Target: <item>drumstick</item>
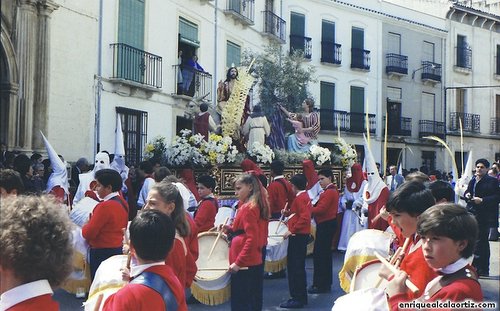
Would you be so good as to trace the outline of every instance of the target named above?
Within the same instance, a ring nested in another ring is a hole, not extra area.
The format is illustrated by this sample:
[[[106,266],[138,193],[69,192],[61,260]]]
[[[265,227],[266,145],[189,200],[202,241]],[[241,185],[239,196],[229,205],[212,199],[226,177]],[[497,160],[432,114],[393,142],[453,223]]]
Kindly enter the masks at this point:
[[[131,254],[130,249],[127,255],[126,269],[127,268],[130,272],[131,257],[132,257]]]
[[[282,222],[283,222],[284,214],[282,213],[280,217],[279,222],[276,229],[274,233],[277,234],[279,228]],[[284,210],[288,209],[287,208],[288,203],[287,201],[284,207]]]
[[[410,238],[406,238],[402,248],[398,248],[398,250],[401,249],[401,251],[396,258],[396,256],[392,257],[395,258],[393,265],[398,268],[401,263],[403,258],[405,255],[410,243]]]
[[[229,219],[227,216],[223,224],[221,229],[218,234],[215,240],[209,253],[207,257],[207,260],[210,259],[211,256],[214,250],[216,245],[222,234],[222,228],[225,226]]]
[[[375,255],[381,262],[383,264],[394,274],[396,274],[399,270],[388,262],[388,261],[377,252],[375,251],[374,253]],[[415,294],[419,293],[420,290],[419,290],[417,286],[408,279],[405,280],[405,285]]]
[[[371,221],[372,224],[376,222],[378,219],[382,217],[382,213],[380,213],[376,215]]]

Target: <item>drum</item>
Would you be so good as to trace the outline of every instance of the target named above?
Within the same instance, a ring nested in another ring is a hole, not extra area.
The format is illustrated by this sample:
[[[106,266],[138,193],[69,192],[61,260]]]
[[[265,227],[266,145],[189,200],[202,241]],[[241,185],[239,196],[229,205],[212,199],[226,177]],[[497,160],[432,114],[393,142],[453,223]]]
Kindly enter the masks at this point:
[[[355,291],[339,297],[335,302],[331,310],[334,311],[348,311],[352,310],[361,311],[388,311],[390,310],[386,294],[384,290],[377,288],[371,288],[369,289],[364,289]]]
[[[209,259],[208,256],[218,236],[218,232],[203,232],[198,235],[199,252],[199,256],[196,262],[198,269],[191,287],[191,293],[197,300],[206,305],[216,305],[221,304],[229,300],[230,296],[230,275],[228,271],[229,267],[229,244],[224,234],[219,238]]]
[[[74,206],[69,215],[71,220],[76,224],[81,227],[88,222],[89,218],[89,216],[93,211],[95,207],[99,202],[89,197],[84,197],[84,198],[74,205]]]
[[[390,254],[390,246],[394,236],[389,233],[374,229],[366,229],[357,232],[350,238],[345,255],[343,266],[339,273],[340,286],[344,291],[349,292],[350,288],[350,283],[356,269],[365,263],[376,258],[374,254],[376,251],[382,256],[387,258]]]
[[[90,283],[90,269],[89,265],[86,260],[88,245],[86,241],[82,236],[80,227],[75,227],[72,232],[73,238],[73,270],[71,274],[61,286],[61,288],[68,292],[79,295],[83,295],[89,291]]]
[[[88,299],[84,304],[84,311],[93,311],[98,298],[100,294],[103,294],[103,299],[99,309],[101,311],[107,298],[127,284],[127,282],[122,280],[122,273],[120,269],[126,266],[127,259],[127,255],[115,255],[102,262],[98,268],[94,279],[91,285]]]
[[[350,292],[362,289],[377,288],[384,289],[388,282],[387,280],[378,276],[378,272],[383,264],[377,259],[366,262],[356,270],[353,276],[352,280],[350,284]]]
[[[270,272],[275,273],[284,270],[286,267],[287,261],[287,257],[288,239],[283,239],[283,235],[288,231],[287,225],[283,223],[278,220],[271,220],[268,224],[268,234],[266,250],[265,266],[264,267],[265,272]]]
[[[215,218],[214,225],[216,227],[221,224],[223,224],[226,218],[230,218],[228,219],[230,220],[234,218],[235,209],[230,207],[226,207],[224,206],[219,208]]]

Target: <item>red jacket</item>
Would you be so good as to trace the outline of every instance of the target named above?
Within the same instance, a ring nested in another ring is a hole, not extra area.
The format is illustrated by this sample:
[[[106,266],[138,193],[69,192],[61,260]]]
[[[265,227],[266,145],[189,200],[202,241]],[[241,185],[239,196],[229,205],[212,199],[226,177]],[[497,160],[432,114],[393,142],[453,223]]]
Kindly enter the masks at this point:
[[[6,311],[30,311],[34,310],[55,311],[59,311],[59,305],[57,301],[53,300],[51,294],[44,294],[46,295],[37,296],[21,302],[15,305],[10,308],[6,309]]]
[[[108,200],[100,203],[95,207],[89,220],[82,228],[82,234],[92,248],[118,248],[122,246],[123,234],[123,229],[127,228],[128,218],[128,205],[120,196],[116,196]]]
[[[189,236],[184,238],[185,242],[186,242],[189,253],[187,260],[186,271],[186,278],[185,287],[188,288],[190,287],[195,276],[197,272],[197,267],[196,262],[198,258],[199,254],[198,236],[198,230],[196,225],[190,214],[186,213],[186,218],[190,224],[191,232]]]
[[[477,302],[483,302],[483,294],[479,282],[472,278],[464,278],[456,280],[449,284],[443,287],[431,297],[424,301],[429,302],[439,301],[443,302],[447,301],[456,302],[461,302],[467,300],[471,300]],[[409,301],[407,295],[403,294],[395,295],[389,298],[389,303],[391,307],[391,310],[398,310],[398,303]],[[425,309],[428,310],[452,310],[442,308],[440,309]],[[466,268],[473,270],[472,266],[468,265]]]
[[[410,253],[409,252],[412,246],[410,246],[401,263],[400,269],[406,272],[411,280],[419,289],[419,294],[415,295],[409,289],[407,292],[407,301],[413,300],[421,296],[424,292],[426,285],[433,279],[438,275],[427,263],[424,258],[422,248],[418,247],[417,249]]]
[[[271,213],[280,213],[283,208],[284,208],[286,203],[288,203],[287,208],[290,208],[295,196],[293,192],[292,187],[289,181],[284,178],[280,178],[272,181],[267,188],[269,199],[270,209]]]
[[[329,184],[324,190],[321,194],[318,201],[314,207],[313,205],[311,212],[314,219],[317,224],[319,224],[336,218],[338,209],[339,199],[339,194],[336,188],[333,184]]]
[[[195,213],[194,220],[198,228],[198,232],[204,232],[214,227],[215,218],[218,211],[218,207],[219,207],[217,199],[212,197],[203,198],[198,207]]]
[[[290,215],[296,213],[293,217],[289,218],[287,225],[289,230],[292,234],[310,234],[311,218],[311,213],[312,205],[308,193],[305,191],[297,195],[293,202],[291,207],[288,213]]]
[[[135,311],[166,310],[165,304],[163,298],[154,290],[144,285],[138,284],[127,284],[127,285],[114,294],[111,295],[105,302],[103,308],[104,311],[114,311],[133,310]],[[153,266],[145,270],[157,274],[163,278],[170,288],[177,302],[179,311],[183,311],[187,310],[184,292],[184,288],[175,276],[173,269],[165,265],[160,265],[158,266]]]
[[[188,260],[192,262],[192,257],[187,247],[186,239],[180,236],[176,232],[176,234],[172,248],[165,259],[165,264],[170,267],[171,267],[174,273],[177,277],[180,282],[184,287],[188,283],[187,280]]]
[[[380,217],[375,223],[372,223],[372,219],[374,219],[379,213],[382,207],[385,206],[390,194],[389,188],[384,187],[376,201],[368,205],[368,229],[376,229],[380,230],[385,231],[389,225],[385,220]]]
[[[259,222],[263,220],[260,217],[260,211],[252,202],[248,202],[241,205],[238,210],[230,231],[234,233],[242,230],[242,233],[233,237],[230,248],[229,258],[230,264],[235,263],[240,267],[245,267],[254,266],[262,264],[262,257],[261,253],[262,247],[261,232],[259,232],[260,225]]]

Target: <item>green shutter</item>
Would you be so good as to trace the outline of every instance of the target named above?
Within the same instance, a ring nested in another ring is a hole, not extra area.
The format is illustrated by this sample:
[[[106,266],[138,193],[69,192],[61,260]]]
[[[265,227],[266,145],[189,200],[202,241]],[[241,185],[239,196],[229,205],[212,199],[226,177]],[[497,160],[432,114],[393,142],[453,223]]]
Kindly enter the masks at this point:
[[[334,125],[335,123],[333,110],[335,109],[335,84],[321,81],[320,84],[320,123],[323,130],[334,130]]]
[[[361,87],[351,86],[351,96],[350,111],[356,113],[364,113],[364,88]]]
[[[180,41],[196,47],[199,47],[198,33],[198,27],[197,25],[186,20],[180,17],[179,22],[179,29]]]
[[[305,16],[302,14],[291,12],[290,34],[293,35],[304,37],[305,35]]]
[[[352,30],[352,48],[363,49],[364,49],[364,30],[362,29],[353,27]]]
[[[326,20],[322,20],[322,41],[329,42],[335,42],[335,24],[332,22]]]
[[[144,30],[145,8],[144,0],[120,0],[119,5],[118,37],[118,42],[127,44],[141,50],[144,50]]]
[[[230,41],[227,41],[227,48],[226,65],[229,69],[234,63],[234,66],[240,66],[241,62],[241,47],[238,45]]]

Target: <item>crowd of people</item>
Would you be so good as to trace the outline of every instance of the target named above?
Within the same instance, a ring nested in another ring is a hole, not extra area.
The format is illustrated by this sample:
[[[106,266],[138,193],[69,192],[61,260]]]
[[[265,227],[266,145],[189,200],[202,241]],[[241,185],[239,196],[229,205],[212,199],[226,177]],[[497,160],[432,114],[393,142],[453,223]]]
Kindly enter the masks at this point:
[[[153,306],[164,306],[168,310],[187,310],[187,302],[196,302],[196,298],[186,296],[198,270],[196,261],[199,257],[198,234],[209,231],[221,232],[230,241],[227,270],[231,277],[231,310],[261,310],[263,301],[263,282],[266,277],[288,277],[290,299],[275,303],[282,308],[301,308],[308,304],[308,294],[330,294],[335,274],[332,268],[332,247],[345,251],[352,235],[360,230],[371,229],[391,232],[395,236],[393,249],[406,246],[397,272],[384,267],[378,274],[389,281],[385,289],[387,304],[395,311],[400,302],[447,300],[483,300],[477,277],[489,275],[489,250],[490,228],[498,229],[498,214],[500,198],[498,163],[492,165],[485,159],[475,160],[475,174],[461,198],[466,206],[459,205],[452,185],[436,172],[412,172],[403,177],[397,173],[396,166],[390,166],[386,176],[381,175],[367,152],[366,172],[359,163],[354,165],[343,189],[339,189],[331,169],[316,170],[310,160],[304,160],[303,173],[284,178],[284,162],[276,160],[271,163],[271,178],[269,182],[258,165],[247,159],[242,163],[243,173],[234,180],[235,210],[228,222],[218,225],[216,219],[220,206],[216,193],[217,183],[213,176],[203,175],[196,177],[191,169],[179,170],[177,178],[169,169],[151,161],[140,162],[137,169],[130,167],[126,176],[116,168],[116,162],[112,155],[100,152],[91,166],[85,157],[78,160],[71,173],[68,191],[58,192],[57,187],[64,188],[64,182],[50,182],[50,167],[66,162],[60,157],[50,157],[47,172],[41,170],[42,156],[35,154],[30,158],[22,153],[12,159],[3,152],[4,159],[0,173],[0,187],[2,198],[0,225],[2,297],[0,303],[2,310],[16,310],[16,306],[45,305],[44,310],[57,310],[57,304],[52,300],[50,287],[59,285],[67,278],[71,269],[73,224],[69,220],[68,211],[84,198],[94,199],[95,205],[80,232],[87,243],[90,278],[94,279],[101,263],[114,255],[130,254],[132,263],[130,267],[123,267],[123,277],[130,283],[103,302],[103,310],[145,310]],[[270,220],[280,221],[287,229],[282,238],[288,241],[286,272],[264,273]],[[305,268],[307,246],[315,230],[313,254],[314,274],[308,285]],[[411,292],[406,285],[409,280],[419,289]],[[37,187],[38,178],[45,183]],[[160,284],[159,289],[150,284]],[[26,290],[29,294],[17,294]]]

